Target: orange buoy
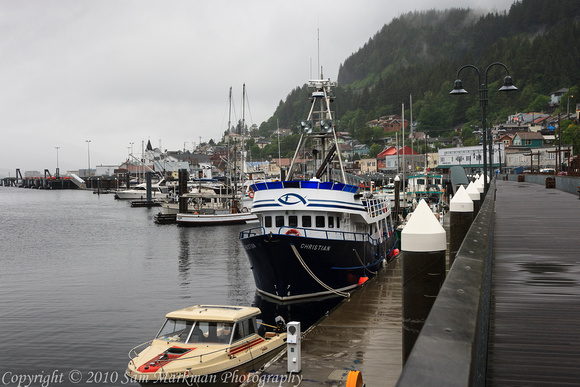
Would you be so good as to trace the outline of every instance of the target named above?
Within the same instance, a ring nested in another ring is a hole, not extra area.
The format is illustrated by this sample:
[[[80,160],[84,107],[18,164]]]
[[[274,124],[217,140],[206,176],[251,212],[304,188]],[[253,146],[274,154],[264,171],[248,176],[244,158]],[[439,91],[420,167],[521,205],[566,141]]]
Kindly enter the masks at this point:
[[[347,378],[346,387],[361,387],[363,386],[363,382],[362,373],[359,371],[350,371],[348,374]]]
[[[360,286],[366,282],[369,278],[365,276],[364,277],[360,277],[358,281],[358,285]]]

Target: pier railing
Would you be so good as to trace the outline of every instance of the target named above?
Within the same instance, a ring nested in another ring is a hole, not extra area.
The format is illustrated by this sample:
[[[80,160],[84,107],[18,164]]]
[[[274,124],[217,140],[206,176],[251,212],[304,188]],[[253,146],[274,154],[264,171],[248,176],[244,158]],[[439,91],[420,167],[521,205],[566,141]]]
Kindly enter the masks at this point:
[[[455,260],[441,289],[401,374],[396,386],[485,386],[490,300],[492,247],[494,227],[495,181],[491,182],[489,191],[456,256]]]

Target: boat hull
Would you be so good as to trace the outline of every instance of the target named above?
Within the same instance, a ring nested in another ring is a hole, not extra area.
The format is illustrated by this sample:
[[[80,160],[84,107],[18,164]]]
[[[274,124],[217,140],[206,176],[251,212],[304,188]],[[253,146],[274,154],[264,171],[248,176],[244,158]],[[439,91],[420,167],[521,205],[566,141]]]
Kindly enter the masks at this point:
[[[179,225],[190,226],[200,226],[244,224],[248,222],[257,221],[258,219],[256,215],[251,213],[215,214],[200,214],[180,213],[176,215],[176,221]]]
[[[367,279],[373,276],[385,260],[393,242],[386,240],[382,243],[375,244],[368,241],[352,240],[340,240],[320,238],[309,238],[286,234],[266,235],[262,234],[241,239],[249,259],[257,288],[260,293],[279,300],[289,300],[321,296],[351,290],[361,285]]]
[[[147,200],[147,192],[142,190],[136,191],[126,190],[128,191],[115,191],[115,198],[119,200]],[[151,197],[154,199],[162,199],[167,197],[167,194],[159,191],[151,191]]]
[[[147,381],[141,380],[137,377],[133,378],[128,378],[137,383],[142,386],[157,386],[170,385],[173,387],[188,386],[195,386],[200,387],[204,386],[233,387],[237,387],[244,383],[247,379],[252,377],[252,374],[278,355],[283,348],[280,347],[275,349],[249,361],[226,370],[210,374],[196,375],[192,375],[188,377],[168,377],[164,379]]]

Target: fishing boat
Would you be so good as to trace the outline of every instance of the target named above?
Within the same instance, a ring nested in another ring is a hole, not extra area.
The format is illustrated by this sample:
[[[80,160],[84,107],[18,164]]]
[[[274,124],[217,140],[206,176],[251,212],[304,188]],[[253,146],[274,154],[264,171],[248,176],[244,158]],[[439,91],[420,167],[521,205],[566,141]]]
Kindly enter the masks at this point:
[[[210,305],[197,305],[167,313],[165,321],[155,338],[132,349],[129,353],[130,360],[125,375],[131,380],[144,386],[160,383],[174,383],[193,386],[237,386],[243,383],[250,372],[255,371],[280,352],[286,341],[287,336],[282,319],[277,319],[277,323],[272,331],[259,334],[257,317],[261,309],[253,307]]]
[[[445,192],[443,186],[443,175],[424,172],[410,175],[408,179],[406,201],[416,204],[423,198],[435,214],[437,214],[441,211],[443,204]]]
[[[332,89],[336,84],[328,80],[315,80],[308,82],[312,92],[312,105],[307,120],[302,123],[302,134],[285,181],[262,182],[251,185],[253,200],[252,213],[256,214],[261,226],[245,230],[240,233],[240,239],[247,253],[258,292],[268,297],[283,301],[337,294],[347,296],[349,291],[363,284],[368,278],[372,277],[388,258],[395,243],[390,202],[386,195],[374,195],[370,192],[361,192],[358,185],[348,184],[340,153],[336,151],[337,138],[330,103],[334,98]],[[296,159],[308,142],[312,146],[315,157],[312,170],[312,178],[294,178],[297,171]],[[333,157],[338,157],[338,167],[331,168]]]

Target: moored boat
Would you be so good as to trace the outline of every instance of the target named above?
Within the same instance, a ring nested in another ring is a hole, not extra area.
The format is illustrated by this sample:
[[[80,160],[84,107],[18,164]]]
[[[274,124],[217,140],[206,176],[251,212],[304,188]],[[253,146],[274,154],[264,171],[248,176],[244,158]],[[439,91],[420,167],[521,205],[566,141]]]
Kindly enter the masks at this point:
[[[124,190],[119,190],[115,191],[115,199],[124,200],[143,200],[147,199],[147,188],[146,183],[142,183],[133,188]],[[168,189],[165,180],[162,180],[158,183],[151,184],[151,196],[153,200],[158,200],[162,199],[167,198],[168,194]]]
[[[192,226],[224,225],[233,224],[242,224],[254,221],[257,221],[257,216],[251,212],[247,207],[240,207],[240,199],[235,195],[228,195],[189,193],[184,195],[189,200],[188,211],[182,213],[178,211],[176,215],[176,221],[179,225]]]
[[[313,80],[309,84],[314,90],[312,94],[312,106],[307,120],[302,123],[303,132],[286,181],[264,182],[251,185],[253,197],[252,212],[257,215],[261,225],[241,232],[240,237],[249,259],[257,289],[260,293],[278,300],[290,300],[334,294],[342,294],[359,286],[375,274],[388,257],[394,245],[395,235],[392,231],[391,209],[389,200],[385,195],[375,196],[371,193],[361,193],[356,185],[346,184],[346,178],[339,151],[335,153],[337,140],[330,103],[333,98],[332,88],[334,84],[328,80]],[[293,180],[296,156],[301,152],[301,147],[310,139],[316,148],[315,155],[320,155],[317,172],[312,179]],[[340,167],[338,171],[331,171],[329,165],[336,153]],[[314,111],[319,102],[321,107],[319,111]]]
[[[153,340],[132,349],[128,355],[131,359],[125,372],[129,379],[142,385],[151,385],[159,383],[175,383],[187,385],[237,386],[243,383],[250,372],[256,371],[264,364],[278,354],[285,344],[287,335],[281,325],[273,332],[267,332],[262,336],[258,334],[257,317],[260,313],[260,309],[252,307],[210,305],[198,305],[167,313],[165,322]],[[137,353],[139,347],[146,347],[141,352]]]
[[[256,215],[250,212],[225,213],[203,214],[197,213],[178,213],[176,216],[176,221],[179,225],[192,226],[226,225],[231,224],[243,224],[251,222],[256,222],[258,219]]]

